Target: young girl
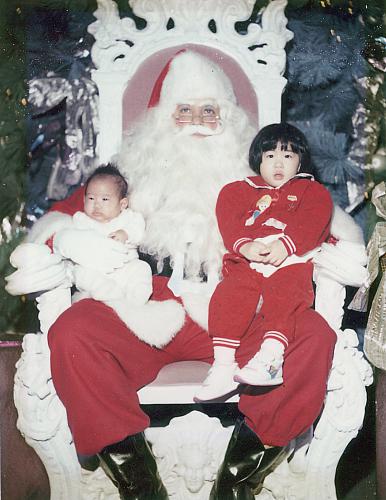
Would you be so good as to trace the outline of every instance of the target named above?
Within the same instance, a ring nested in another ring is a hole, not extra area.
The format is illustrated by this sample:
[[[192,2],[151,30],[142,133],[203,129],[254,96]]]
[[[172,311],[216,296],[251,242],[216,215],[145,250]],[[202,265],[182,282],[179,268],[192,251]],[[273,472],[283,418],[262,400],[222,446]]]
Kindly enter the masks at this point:
[[[223,260],[223,279],[216,288],[209,305],[209,331],[214,347],[214,362],[205,381],[196,396],[197,402],[217,398],[234,390],[239,382],[259,386],[271,386],[283,383],[282,370],[285,349],[293,339],[297,312],[312,307],[314,298],[312,279],[313,268],[311,260],[317,249],[328,237],[333,204],[328,191],[314,179],[310,172],[309,148],[304,136],[297,128],[285,123],[270,125],[262,129],[252,142],[249,156],[250,166],[259,175],[226,185],[219,194],[216,210],[219,228],[228,251]],[[256,335],[256,353],[243,369],[238,368],[235,353],[245,335]],[[256,314],[261,316],[261,330],[252,332],[248,329]]]

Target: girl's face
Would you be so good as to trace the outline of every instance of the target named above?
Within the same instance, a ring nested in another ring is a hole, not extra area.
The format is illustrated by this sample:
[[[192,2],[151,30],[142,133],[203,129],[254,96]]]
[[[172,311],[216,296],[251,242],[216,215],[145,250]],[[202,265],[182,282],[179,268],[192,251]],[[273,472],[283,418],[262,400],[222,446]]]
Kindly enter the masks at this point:
[[[293,152],[290,144],[289,143],[286,150],[282,149],[282,144],[278,141],[276,149],[263,152],[260,167],[260,175],[271,187],[278,187],[283,184],[296,175],[300,166],[300,158],[298,154]]]

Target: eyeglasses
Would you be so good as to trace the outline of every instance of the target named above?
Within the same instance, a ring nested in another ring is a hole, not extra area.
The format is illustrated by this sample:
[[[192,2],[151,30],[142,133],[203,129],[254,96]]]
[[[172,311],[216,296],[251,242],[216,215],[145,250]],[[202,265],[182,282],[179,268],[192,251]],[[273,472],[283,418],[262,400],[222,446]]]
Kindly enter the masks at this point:
[[[216,123],[220,117],[218,113],[218,109],[216,106],[210,105],[194,106],[196,105],[182,105],[178,105],[176,110],[173,116],[178,123],[193,123],[196,118],[202,123]]]

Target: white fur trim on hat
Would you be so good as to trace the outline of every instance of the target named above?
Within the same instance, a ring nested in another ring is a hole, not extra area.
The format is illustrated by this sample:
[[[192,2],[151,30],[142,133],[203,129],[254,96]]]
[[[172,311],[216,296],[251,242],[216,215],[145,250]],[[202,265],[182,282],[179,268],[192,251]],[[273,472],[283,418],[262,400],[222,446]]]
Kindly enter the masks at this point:
[[[160,94],[159,106],[175,107],[176,104],[188,103],[192,99],[202,99],[209,98],[219,101],[229,101],[236,104],[236,99],[231,81],[216,63],[198,53],[190,51],[186,51],[177,55],[171,62],[167,73],[163,82]]]

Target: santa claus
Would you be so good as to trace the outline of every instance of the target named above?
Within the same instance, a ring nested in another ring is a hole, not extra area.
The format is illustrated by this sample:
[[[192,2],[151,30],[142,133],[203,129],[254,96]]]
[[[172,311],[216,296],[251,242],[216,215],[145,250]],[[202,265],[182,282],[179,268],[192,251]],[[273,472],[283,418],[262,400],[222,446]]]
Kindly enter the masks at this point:
[[[114,311],[98,300],[103,291],[95,289],[92,297],[74,304],[58,318],[49,333],[52,375],[56,390],[65,407],[76,448],[82,460],[95,454],[124,499],[167,499],[167,493],[160,479],[154,458],[142,432],[149,424],[149,418],[139,406],[137,391],[152,381],[165,364],[183,360],[213,361],[213,347],[206,331],[208,300],[220,276],[221,262],[224,249],[215,218],[215,206],[218,193],[225,184],[251,174],[247,161],[249,145],[255,132],[245,112],[238,106],[230,80],[215,62],[191,51],[176,54],[162,72],[155,86],[146,115],[127,135],[118,162],[120,169],[129,179],[129,207],[145,215],[146,234],[140,250],[155,259],[158,275],[153,278],[153,301],[175,300],[184,306],[186,316],[157,344],[158,324],[138,315],[132,321],[130,330]],[[310,427],[322,408],[336,335],[316,311],[308,310],[298,315],[296,323],[296,339],[286,352],[285,384],[268,391],[240,395],[239,409],[244,416],[236,425],[210,497],[219,500],[254,498],[253,492],[260,487],[266,475],[282,457],[287,443]],[[124,245],[90,233],[62,226],[70,215],[81,209],[82,190],[59,203],[35,225],[29,236],[30,241],[43,242],[52,235],[56,252],[82,265],[109,270],[120,267],[126,259]],[[243,367],[257,350],[252,338],[261,321],[256,317],[237,355],[239,367]],[[350,238],[359,239],[359,231],[339,212],[344,219],[344,228],[351,227]]]
[[[215,205],[218,192],[224,184],[251,174],[248,164],[247,154],[254,132],[244,111],[237,105],[230,81],[215,64],[192,52],[186,52],[175,58],[167,67],[167,75],[161,74],[150,100],[150,108],[144,121],[130,133],[126,139],[119,164],[127,176],[132,187],[131,206],[145,215],[147,231],[143,247],[146,252],[155,256],[161,269],[165,258],[171,257],[171,265],[175,270],[177,257],[184,255],[184,272],[187,279],[201,280],[202,275],[219,275],[223,246],[215,216]]]

